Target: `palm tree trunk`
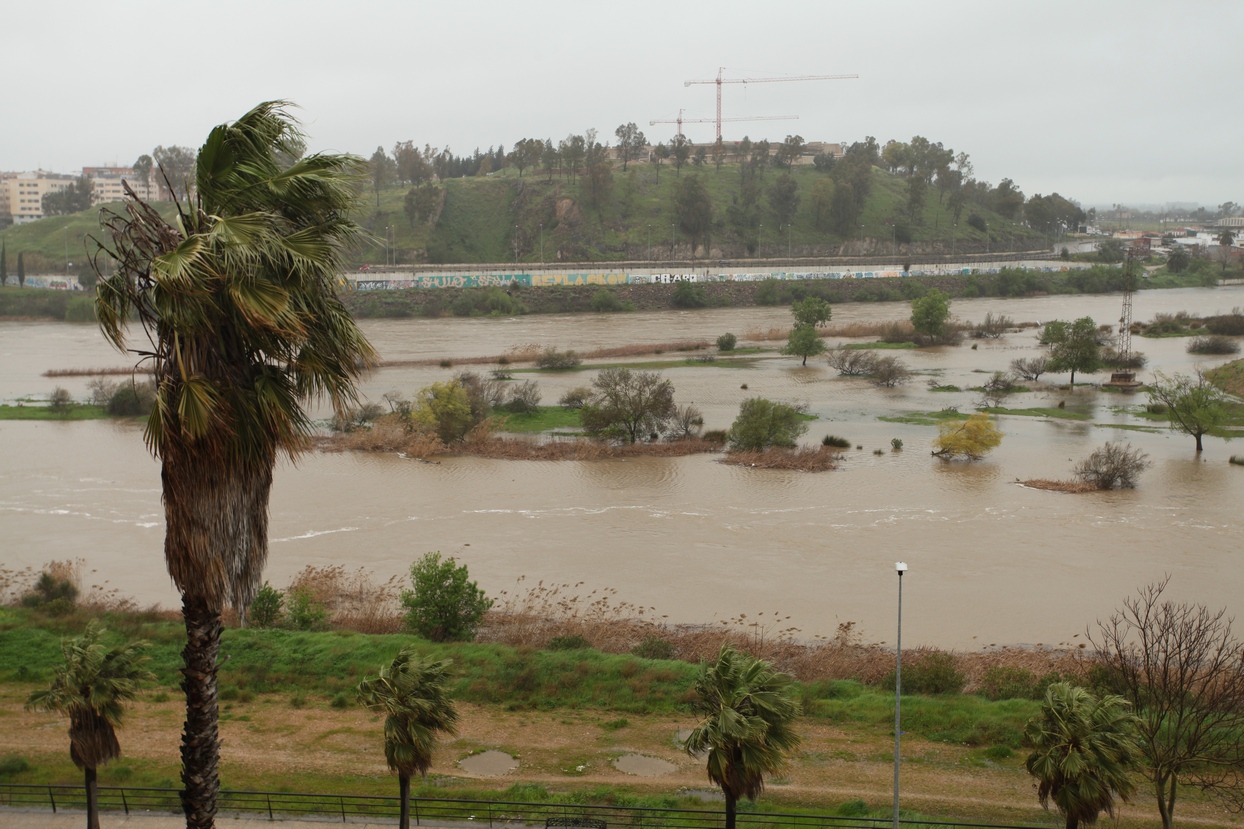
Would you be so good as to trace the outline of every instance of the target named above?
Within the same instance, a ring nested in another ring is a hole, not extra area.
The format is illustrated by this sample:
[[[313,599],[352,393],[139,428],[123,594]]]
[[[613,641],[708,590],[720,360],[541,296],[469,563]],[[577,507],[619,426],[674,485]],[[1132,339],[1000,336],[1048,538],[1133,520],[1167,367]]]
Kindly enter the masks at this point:
[[[400,812],[399,829],[409,829],[410,823],[410,775],[406,773],[399,773],[400,807]]]
[[[89,766],[84,769],[87,807],[87,829],[99,829],[98,801],[97,788],[97,772],[96,768]]]
[[[726,808],[725,823],[725,829],[736,829],[736,809],[737,799],[731,794],[725,791],[725,804]]]
[[[218,658],[222,628],[219,606],[214,606],[207,601],[187,593],[183,597],[183,613],[187,634],[187,643],[182,653],[184,663],[182,688],[186,696],[186,716],[181,747],[183,788],[181,798],[188,829],[212,829],[217,809],[217,797],[219,789],[219,747],[217,681]]]

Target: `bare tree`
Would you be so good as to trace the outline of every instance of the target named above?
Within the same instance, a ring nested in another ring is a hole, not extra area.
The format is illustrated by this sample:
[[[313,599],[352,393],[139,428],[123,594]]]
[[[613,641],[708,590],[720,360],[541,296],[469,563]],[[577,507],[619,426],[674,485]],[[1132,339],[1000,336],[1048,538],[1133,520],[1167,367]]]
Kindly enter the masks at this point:
[[[853,349],[843,346],[828,349],[828,364],[842,375],[847,376],[861,376],[870,374],[874,368],[877,358],[873,352],[865,349]]]
[[[1171,829],[1179,785],[1190,785],[1218,797],[1231,811],[1244,809],[1244,743],[1239,739],[1244,727],[1244,645],[1232,635],[1232,620],[1223,609],[1215,612],[1203,605],[1177,604],[1163,597],[1170,580],[1169,576],[1140,590],[1136,596],[1124,600],[1122,608],[1087,634],[1110,687],[1130,701],[1140,720],[1141,747],[1146,761],[1146,774],[1153,785],[1164,829]]]
[[[1135,488],[1137,479],[1141,472],[1152,465],[1147,459],[1147,454],[1128,443],[1116,442],[1108,442],[1093,452],[1087,459],[1076,465],[1074,472],[1077,478],[1092,485],[1099,490],[1109,490],[1117,487],[1128,489]]]
[[[1039,379],[1039,376],[1047,371],[1049,359],[1043,356],[1028,358],[1019,358],[1012,360],[1010,367],[1013,372],[1023,379],[1035,381]]]

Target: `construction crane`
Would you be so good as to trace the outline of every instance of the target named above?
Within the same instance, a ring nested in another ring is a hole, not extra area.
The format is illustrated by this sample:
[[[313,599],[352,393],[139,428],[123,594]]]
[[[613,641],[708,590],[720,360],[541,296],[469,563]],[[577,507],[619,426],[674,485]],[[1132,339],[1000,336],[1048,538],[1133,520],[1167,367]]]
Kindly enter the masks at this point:
[[[684,87],[696,84],[716,84],[716,138],[721,139],[722,109],[722,84],[741,84],[824,80],[857,79],[858,74],[820,75],[753,78],[728,79],[723,77],[725,67],[719,67],[719,73],[715,79],[707,80],[689,80],[684,82]]]
[[[718,137],[720,137],[720,122],[724,120],[728,122],[787,120],[798,120],[799,116],[795,115],[734,117],[722,119],[718,117],[717,122]],[[715,119],[708,118],[684,119],[682,114],[684,110],[680,109],[677,119],[657,119],[649,121],[650,126],[663,123],[677,123],[677,136],[682,136],[682,124],[687,123],[713,123]]]

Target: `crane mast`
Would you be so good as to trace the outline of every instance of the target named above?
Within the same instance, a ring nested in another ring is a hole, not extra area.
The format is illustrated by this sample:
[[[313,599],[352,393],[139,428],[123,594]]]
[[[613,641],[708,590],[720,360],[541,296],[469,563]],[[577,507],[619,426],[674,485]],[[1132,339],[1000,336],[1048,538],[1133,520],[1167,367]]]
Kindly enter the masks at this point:
[[[721,139],[722,109],[722,84],[741,84],[804,81],[858,79],[858,74],[819,75],[726,79],[724,75],[724,67],[720,67],[716,79],[704,80],[689,80],[684,82],[685,87],[695,84],[716,84],[716,138]]]

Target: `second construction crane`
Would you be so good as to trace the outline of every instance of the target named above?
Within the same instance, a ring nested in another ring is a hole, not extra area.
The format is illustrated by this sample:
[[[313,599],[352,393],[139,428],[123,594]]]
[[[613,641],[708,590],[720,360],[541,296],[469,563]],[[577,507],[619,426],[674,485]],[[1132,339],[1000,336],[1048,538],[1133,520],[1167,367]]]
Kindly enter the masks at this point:
[[[724,67],[720,67],[716,79],[704,80],[689,80],[684,82],[684,86],[689,86],[695,84],[716,84],[716,138],[720,139],[722,134],[721,125],[723,121],[722,114],[722,84],[741,84],[804,81],[858,79],[858,74],[820,75],[751,78],[737,78],[729,79],[724,77]]]
[[[799,116],[795,115],[740,117],[721,118],[720,114],[716,120],[719,138],[721,122],[740,122],[786,120],[798,120]],[[677,127],[677,136],[683,136],[682,125],[686,123],[712,123],[715,119],[703,118],[682,118],[684,110],[680,109],[677,119],[655,119],[648,122],[650,126],[662,123],[675,123]]]

